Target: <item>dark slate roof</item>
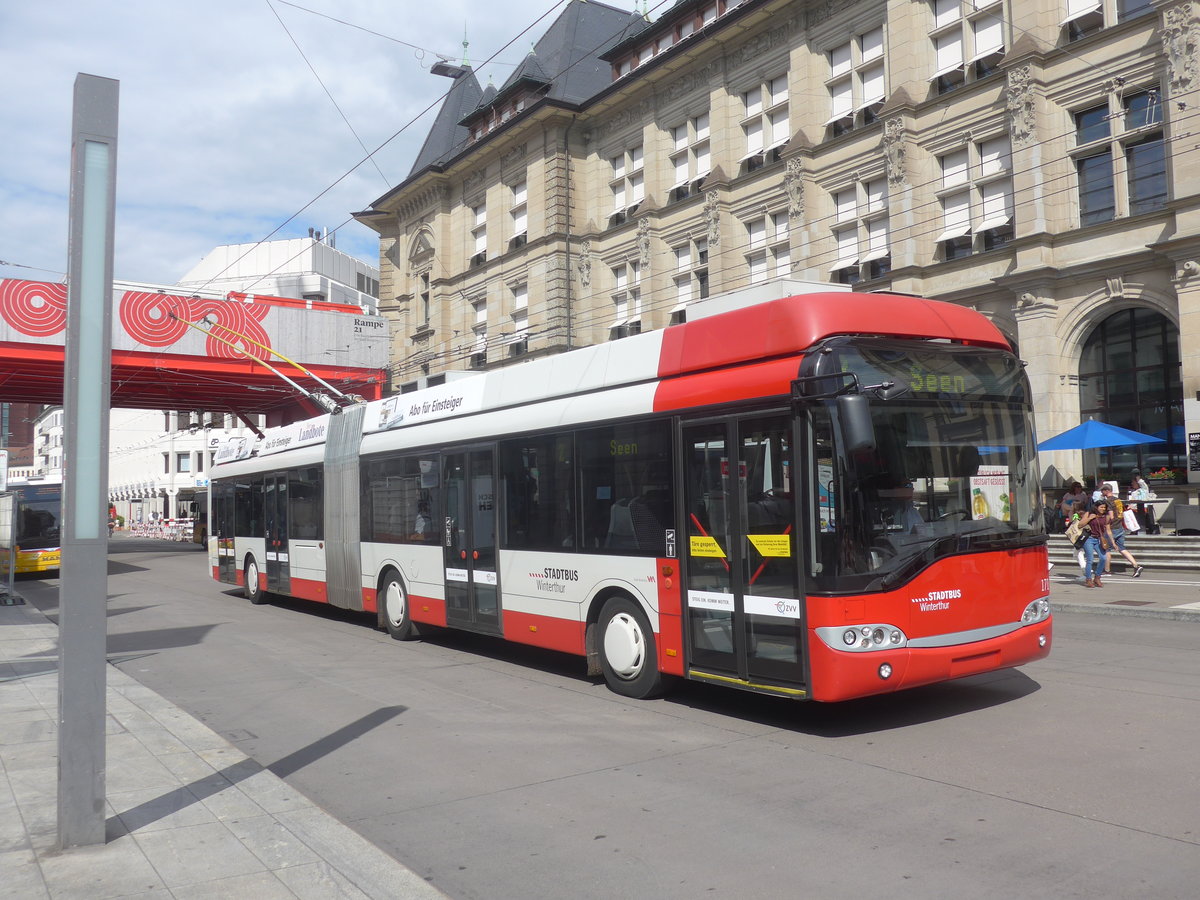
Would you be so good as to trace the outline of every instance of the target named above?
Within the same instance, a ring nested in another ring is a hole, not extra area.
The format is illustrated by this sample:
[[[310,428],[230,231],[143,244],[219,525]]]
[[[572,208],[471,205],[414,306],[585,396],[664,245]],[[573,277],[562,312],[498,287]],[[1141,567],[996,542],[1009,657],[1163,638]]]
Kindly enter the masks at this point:
[[[648,24],[641,14],[586,0],[572,0],[535,45],[530,55],[535,57],[543,74],[550,83],[547,98],[573,103],[581,103],[609,85],[612,80],[612,67],[599,59],[600,55],[611,46],[646,28]],[[500,89],[501,97],[518,84],[524,67],[519,67]]]
[[[498,92],[490,83],[486,91],[482,91],[472,71],[460,77],[446,98],[409,174],[410,178],[429,167],[449,161],[466,147],[470,133],[462,123],[489,106],[520,90],[522,85],[540,87],[545,98],[571,104],[580,104],[612,84],[612,65],[599,59],[602,54],[616,44],[649,27],[643,15],[589,0],[571,0]]]
[[[548,84],[552,79],[546,72],[539,61],[535,50],[531,49],[514,74],[507,83],[528,82],[538,84]]]
[[[482,93],[477,79],[469,67],[464,74],[455,79],[433,123],[410,172],[410,176],[450,156],[454,150],[464,144],[470,136],[468,130],[458,123],[478,106]]]

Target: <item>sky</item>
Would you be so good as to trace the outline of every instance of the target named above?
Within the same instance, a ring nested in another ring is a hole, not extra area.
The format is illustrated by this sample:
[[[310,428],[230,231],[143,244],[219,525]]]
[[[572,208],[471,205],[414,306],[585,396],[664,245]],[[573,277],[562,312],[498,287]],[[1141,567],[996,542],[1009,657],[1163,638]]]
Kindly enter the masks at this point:
[[[461,63],[465,29],[468,57],[483,87],[490,76],[499,87],[556,17],[566,0],[440,0],[436,3],[401,0],[212,0],[202,3],[173,0],[55,0],[41,3],[0,2],[0,113],[5,139],[0,161],[0,278],[65,281],[73,88],[78,72],[119,80],[118,160],[114,279],[173,285],[217,245],[306,236],[309,229],[336,230],[337,248],[378,266],[376,233],[349,219],[406,177],[451,80],[428,71],[442,57]]]

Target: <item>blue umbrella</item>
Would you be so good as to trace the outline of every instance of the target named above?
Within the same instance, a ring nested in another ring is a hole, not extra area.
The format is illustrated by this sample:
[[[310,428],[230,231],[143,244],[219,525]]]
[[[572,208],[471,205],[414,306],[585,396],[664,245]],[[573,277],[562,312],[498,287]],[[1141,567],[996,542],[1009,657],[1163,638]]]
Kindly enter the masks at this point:
[[[1134,445],[1165,442],[1161,438],[1089,419],[1083,423],[1038,444],[1038,451],[1085,449],[1104,447]]]

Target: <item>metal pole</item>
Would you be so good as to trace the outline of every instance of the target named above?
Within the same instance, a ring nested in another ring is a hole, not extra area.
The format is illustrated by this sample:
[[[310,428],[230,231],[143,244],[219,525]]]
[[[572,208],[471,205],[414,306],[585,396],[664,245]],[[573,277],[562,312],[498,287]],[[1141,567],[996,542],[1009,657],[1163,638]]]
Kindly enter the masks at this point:
[[[80,73],[75,80],[72,131],[72,162],[69,216],[69,273],[64,390],[64,462],[59,644],[58,833],[60,849],[105,842],[105,732],[106,700],[107,498],[111,355],[112,265],[119,82]]]

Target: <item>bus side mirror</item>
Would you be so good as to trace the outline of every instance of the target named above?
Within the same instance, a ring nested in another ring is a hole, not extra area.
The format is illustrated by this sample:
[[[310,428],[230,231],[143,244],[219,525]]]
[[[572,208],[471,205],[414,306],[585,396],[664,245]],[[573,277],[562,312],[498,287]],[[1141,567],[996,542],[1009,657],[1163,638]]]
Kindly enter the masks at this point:
[[[851,456],[872,451],[878,448],[868,399],[864,394],[844,394],[835,399],[844,452]]]

